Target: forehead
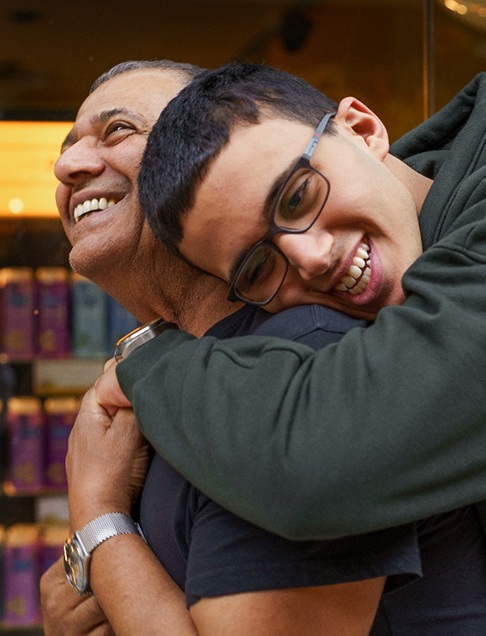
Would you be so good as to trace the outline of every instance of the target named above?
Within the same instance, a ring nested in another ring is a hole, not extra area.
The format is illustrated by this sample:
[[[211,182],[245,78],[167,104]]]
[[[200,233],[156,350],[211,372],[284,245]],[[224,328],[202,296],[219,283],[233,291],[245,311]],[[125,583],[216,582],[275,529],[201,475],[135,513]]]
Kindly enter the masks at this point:
[[[266,200],[276,180],[285,175],[306,148],[313,131],[312,127],[299,122],[267,117],[258,125],[239,126],[233,130],[229,142],[211,165],[205,178],[197,189],[194,206],[183,218],[183,239],[179,247],[182,253],[194,264],[211,273],[227,279],[237,257],[265,234],[268,228],[268,220],[264,213]]]
[[[174,71],[163,69],[140,69],[126,72],[116,76],[100,85],[95,91],[88,96],[79,109],[72,132],[76,136],[84,134],[83,127],[97,122],[101,114],[112,111],[123,110],[140,116],[150,124],[154,123],[165,106],[181,89],[185,83],[181,75]]]

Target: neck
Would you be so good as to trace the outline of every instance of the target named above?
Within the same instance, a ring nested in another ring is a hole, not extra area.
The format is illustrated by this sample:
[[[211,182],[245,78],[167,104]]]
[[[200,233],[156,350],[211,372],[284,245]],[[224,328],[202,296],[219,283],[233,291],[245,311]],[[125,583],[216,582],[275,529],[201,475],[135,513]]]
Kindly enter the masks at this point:
[[[198,337],[203,335],[211,327],[220,320],[235,312],[242,305],[233,303],[227,300],[228,286],[221,281],[203,274],[196,274],[200,277],[184,290],[183,294],[179,295],[176,302],[171,303],[174,314],[173,319],[182,329]]]
[[[177,324],[181,329],[199,337],[217,322],[233,313],[241,306],[227,300],[228,286],[220,280],[195,270],[180,260],[173,257],[162,262],[158,268],[143,268],[137,276],[133,270],[121,285],[118,276],[111,280],[106,277],[95,281],[143,324],[160,317]]]
[[[395,175],[407,188],[411,194],[414,200],[418,216],[420,213],[423,205],[433,183],[433,180],[419,173],[392,155],[388,154],[385,161],[390,169]]]

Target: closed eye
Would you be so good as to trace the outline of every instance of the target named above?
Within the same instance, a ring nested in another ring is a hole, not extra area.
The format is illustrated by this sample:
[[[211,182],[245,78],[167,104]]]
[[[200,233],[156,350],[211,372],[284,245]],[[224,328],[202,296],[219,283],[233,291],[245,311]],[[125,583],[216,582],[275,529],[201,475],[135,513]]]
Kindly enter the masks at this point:
[[[130,134],[137,132],[137,130],[134,125],[126,122],[120,121],[116,121],[107,126],[103,138],[105,142],[112,143],[116,143],[124,138]]]

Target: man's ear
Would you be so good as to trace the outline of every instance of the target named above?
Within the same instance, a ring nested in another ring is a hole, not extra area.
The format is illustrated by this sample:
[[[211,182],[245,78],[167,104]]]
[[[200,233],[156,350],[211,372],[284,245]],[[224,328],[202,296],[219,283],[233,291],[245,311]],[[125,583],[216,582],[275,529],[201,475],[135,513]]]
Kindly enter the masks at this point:
[[[389,149],[389,138],[386,128],[382,122],[367,106],[357,99],[351,96],[345,98],[340,101],[335,119],[336,123],[356,136],[360,137],[364,141],[371,151],[378,155],[383,160],[388,153]]]

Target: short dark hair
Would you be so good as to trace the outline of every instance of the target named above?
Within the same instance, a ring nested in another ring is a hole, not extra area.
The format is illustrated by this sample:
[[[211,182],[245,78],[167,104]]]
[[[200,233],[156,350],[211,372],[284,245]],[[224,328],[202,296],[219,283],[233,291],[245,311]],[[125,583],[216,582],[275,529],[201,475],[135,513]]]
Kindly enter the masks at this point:
[[[229,141],[232,129],[237,125],[255,125],[265,117],[276,116],[315,127],[325,114],[336,110],[336,103],[302,79],[270,66],[234,61],[215,70],[205,71],[188,85],[166,106],[150,134],[142,161],[138,182],[141,206],[155,236],[173,252],[180,255],[178,247],[183,235],[181,218],[193,205],[197,186],[203,179],[213,161]],[[331,122],[327,130],[332,133],[334,129]]]
[[[185,78],[189,81],[198,76],[203,70],[202,68],[192,64],[172,61],[170,60],[129,60],[120,63],[107,70],[94,81],[89,90],[89,95],[93,92],[101,85],[116,76],[127,72],[148,69],[156,69],[172,71],[181,75],[181,77]]]

